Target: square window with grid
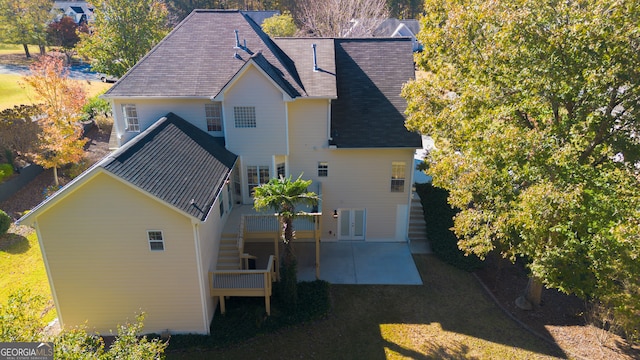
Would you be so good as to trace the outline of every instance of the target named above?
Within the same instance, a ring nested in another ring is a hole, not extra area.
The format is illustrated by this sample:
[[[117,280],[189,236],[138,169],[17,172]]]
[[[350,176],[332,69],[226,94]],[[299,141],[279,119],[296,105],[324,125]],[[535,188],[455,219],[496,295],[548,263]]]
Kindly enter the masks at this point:
[[[125,122],[126,131],[131,132],[139,132],[140,130],[139,121],[135,104],[122,104],[122,110]]]
[[[328,175],[328,162],[318,162],[318,176],[321,177],[327,177]]]
[[[392,167],[391,188],[391,192],[404,192],[405,177],[406,167],[406,162],[392,162]]]
[[[156,230],[150,230],[152,231],[147,231],[148,237],[149,246],[151,251],[164,251],[164,242],[163,235],[162,231]]]
[[[207,131],[214,132],[222,132],[222,108],[220,102],[215,102],[213,103],[209,103],[205,104],[205,112],[207,127]]]
[[[246,106],[244,107],[234,107],[234,120],[236,128],[256,128],[256,116],[255,107],[250,107]]]

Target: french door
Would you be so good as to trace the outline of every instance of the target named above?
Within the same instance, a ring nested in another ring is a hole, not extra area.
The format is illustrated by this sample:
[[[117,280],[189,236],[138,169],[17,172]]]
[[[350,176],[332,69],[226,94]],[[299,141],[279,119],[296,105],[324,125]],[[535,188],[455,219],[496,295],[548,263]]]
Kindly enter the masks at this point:
[[[340,209],[338,212],[338,222],[339,226],[338,233],[339,235],[338,240],[364,240],[365,236],[366,214],[366,209]]]

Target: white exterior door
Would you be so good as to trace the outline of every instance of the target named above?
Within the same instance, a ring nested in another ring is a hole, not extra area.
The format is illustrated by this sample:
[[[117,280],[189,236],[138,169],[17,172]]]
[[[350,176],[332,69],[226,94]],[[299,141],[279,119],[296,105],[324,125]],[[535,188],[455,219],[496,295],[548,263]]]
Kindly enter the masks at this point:
[[[366,213],[365,209],[340,209],[338,212],[339,236],[338,240],[364,240],[365,234]]]

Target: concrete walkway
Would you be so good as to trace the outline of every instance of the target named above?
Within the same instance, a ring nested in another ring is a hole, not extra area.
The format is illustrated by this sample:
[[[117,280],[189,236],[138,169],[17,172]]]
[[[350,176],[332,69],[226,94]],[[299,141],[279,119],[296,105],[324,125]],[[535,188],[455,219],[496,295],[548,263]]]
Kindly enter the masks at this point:
[[[407,243],[389,242],[339,241],[341,242],[324,242],[320,244],[320,278],[333,284],[366,284],[389,285],[422,285],[422,281],[414,262],[409,247]],[[315,281],[315,245],[311,243],[300,243],[295,243],[295,251],[298,261],[298,281]],[[257,268],[265,267],[262,263],[273,251],[273,245],[269,243],[246,243],[244,251],[259,257]]]

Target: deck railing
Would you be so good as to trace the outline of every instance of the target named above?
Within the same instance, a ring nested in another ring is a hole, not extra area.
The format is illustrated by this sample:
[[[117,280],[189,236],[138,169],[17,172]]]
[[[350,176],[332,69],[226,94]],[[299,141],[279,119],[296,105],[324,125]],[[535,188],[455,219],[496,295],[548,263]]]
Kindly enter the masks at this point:
[[[221,314],[226,313],[225,302],[225,296],[234,296],[265,297],[265,304],[267,315],[270,315],[270,297],[272,293],[272,282],[276,280],[275,267],[275,258],[272,254],[265,270],[218,270],[209,272],[209,276],[210,292],[211,296],[219,296]]]

